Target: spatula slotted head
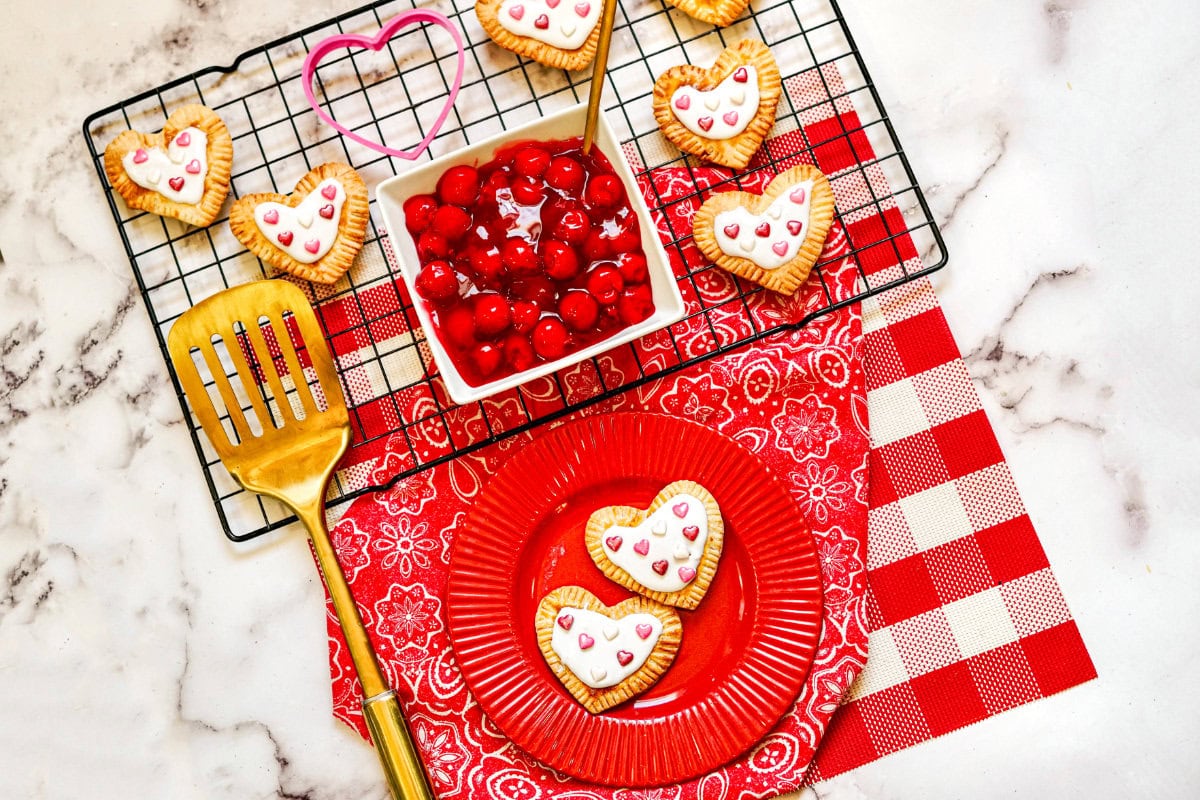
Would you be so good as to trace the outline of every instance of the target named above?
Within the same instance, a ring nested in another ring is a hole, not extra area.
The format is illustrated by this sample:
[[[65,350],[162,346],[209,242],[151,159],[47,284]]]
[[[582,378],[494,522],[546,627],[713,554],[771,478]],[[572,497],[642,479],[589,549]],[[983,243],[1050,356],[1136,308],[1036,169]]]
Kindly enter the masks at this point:
[[[228,289],[200,302],[176,320],[168,336],[168,350],[177,375],[197,420],[231,475],[247,490],[276,496],[294,506],[297,493],[319,491],[349,442],[349,418],[334,365],[312,306],[298,287],[283,280],[264,280]],[[309,384],[308,374],[316,376],[315,384]],[[306,372],[302,359],[310,363]]]

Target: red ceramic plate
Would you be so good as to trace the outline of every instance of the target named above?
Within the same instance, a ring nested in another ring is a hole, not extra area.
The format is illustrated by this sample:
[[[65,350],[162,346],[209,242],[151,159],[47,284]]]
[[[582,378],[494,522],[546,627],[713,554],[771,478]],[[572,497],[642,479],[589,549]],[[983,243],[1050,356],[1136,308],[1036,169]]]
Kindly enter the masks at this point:
[[[753,454],[722,434],[672,417],[642,414],[616,414],[582,419],[548,432],[517,453],[489,482],[458,534],[451,558],[447,605],[449,630],[465,681],[487,714],[510,739],[540,761],[564,773],[599,784],[645,786],[683,781],[727,763],[758,742],[794,702],[812,663],[821,625],[822,595],[819,565],[810,531],[785,488]],[[723,555],[706,597],[694,612],[680,611],[684,635],[676,660],[655,686],[633,700],[596,716],[577,703],[549,670],[539,650],[534,630],[535,611],[542,596],[563,585],[581,585],[610,606],[630,595],[595,567],[584,546],[584,526],[593,510],[612,503],[645,507],[662,487],[677,479],[695,480],[713,492],[726,521]]]

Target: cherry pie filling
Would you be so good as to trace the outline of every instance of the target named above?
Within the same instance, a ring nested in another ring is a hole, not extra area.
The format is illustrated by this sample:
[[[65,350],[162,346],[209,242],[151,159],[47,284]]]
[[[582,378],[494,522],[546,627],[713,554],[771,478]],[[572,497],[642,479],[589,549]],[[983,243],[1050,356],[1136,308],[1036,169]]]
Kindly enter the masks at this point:
[[[436,334],[466,383],[475,387],[569,355],[647,319],[655,310],[638,220],[622,183],[606,157],[595,147],[585,156],[579,137],[560,141],[514,143],[498,150],[493,160],[478,167],[454,166],[441,175],[435,193],[411,197],[404,205],[405,225],[414,239],[420,263],[416,286],[432,317]]]

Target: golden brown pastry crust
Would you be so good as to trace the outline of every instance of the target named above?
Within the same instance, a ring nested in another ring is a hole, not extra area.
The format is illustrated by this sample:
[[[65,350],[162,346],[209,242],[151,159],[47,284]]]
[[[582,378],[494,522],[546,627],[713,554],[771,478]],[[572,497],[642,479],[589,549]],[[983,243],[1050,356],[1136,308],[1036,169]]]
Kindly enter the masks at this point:
[[[813,165],[799,165],[775,176],[762,195],[736,191],[713,194],[698,210],[693,219],[693,238],[700,249],[709,260],[726,270],[782,294],[791,295],[803,284],[820,255],[834,215],[834,194],[827,178]],[[752,261],[723,252],[716,238],[715,221],[718,214],[742,206],[755,215],[763,213],[773,200],[795,184],[813,180],[809,211],[808,234],[792,260],[775,269],[765,269]]]
[[[515,34],[500,23],[498,16],[502,0],[476,0],[475,7],[476,15],[485,31],[494,42],[505,49],[538,62],[548,67],[573,71],[584,69],[594,60],[601,26],[599,20],[581,47],[575,50],[563,50],[536,39]],[[591,0],[596,3],[604,0]]]
[[[257,257],[276,268],[310,281],[327,284],[335,283],[349,268],[363,245],[369,219],[369,199],[366,185],[356,171],[346,163],[330,162],[314,168],[299,181],[291,194],[261,193],[246,195],[235,202],[230,211],[229,224],[234,235]],[[339,220],[337,237],[327,254],[310,264],[298,262],[264,236],[255,221],[254,208],[261,203],[270,201],[295,208],[325,179],[337,179],[347,192]]]
[[[738,18],[748,5],[750,0],[669,0],[672,4],[689,15],[697,19],[719,27],[725,27]]]
[[[659,76],[654,86],[653,105],[656,120],[666,137],[681,150],[713,162],[736,169],[744,169],[774,126],[777,106],[782,93],[781,76],[775,60],[768,47],[762,41],[747,39],[725,49],[709,69],[688,64],[672,67]],[[759,94],[759,106],[749,126],[735,137],[722,140],[704,138],[689,129],[677,118],[671,106],[671,98],[679,87],[687,85],[702,91],[712,90],[741,66],[754,66],[757,74]]]
[[[218,216],[229,189],[233,155],[232,139],[225,124],[215,112],[203,105],[189,104],[177,109],[169,115],[161,132],[150,135],[131,130],[121,132],[104,150],[104,168],[110,184],[130,207],[163,216],[175,218],[192,225],[203,227],[211,224]],[[205,132],[207,139],[206,159],[208,167],[201,200],[195,205],[175,202],[153,190],[138,185],[125,172],[123,161],[126,154],[139,148],[165,149],[178,133],[188,127],[195,127]]]

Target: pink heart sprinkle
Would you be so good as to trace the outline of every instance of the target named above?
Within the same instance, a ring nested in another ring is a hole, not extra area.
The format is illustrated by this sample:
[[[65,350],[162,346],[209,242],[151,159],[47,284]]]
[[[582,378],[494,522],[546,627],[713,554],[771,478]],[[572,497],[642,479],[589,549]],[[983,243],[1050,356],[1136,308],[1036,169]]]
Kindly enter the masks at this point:
[[[578,638],[578,642],[581,650],[586,650],[591,648],[594,643],[594,638],[585,633],[581,633]]]
[[[638,636],[643,640],[648,638],[653,631],[653,625],[646,623],[643,623],[636,625],[635,630]]]
[[[806,190],[802,187],[801,187],[794,190],[789,196],[790,200],[796,203],[803,203],[806,198]]]
[[[277,239],[283,246],[289,246],[292,242],[294,237],[292,231],[285,231],[278,234]]]
[[[723,231],[726,236],[730,238],[736,238],[740,231],[740,226],[737,224],[731,224],[724,227]]]
[[[331,219],[334,214],[334,206],[331,204],[326,204],[320,208],[318,212],[320,216],[326,219]]]
[[[184,131],[177,135],[174,142],[181,147],[186,147],[190,145],[191,141],[190,133]]]
[[[510,6],[508,14],[515,20],[520,20],[523,18],[525,10],[523,5],[518,4]]]
[[[543,14],[538,16],[535,20],[534,24],[535,28],[541,29],[543,30],[549,28],[549,20],[547,14]]]
[[[668,560],[660,560],[652,563],[652,570],[661,576],[665,574],[669,566]]]
[[[329,200],[334,200],[337,196],[337,186],[331,183],[322,188],[321,192],[322,196]]]
[[[698,119],[697,123],[702,130],[707,132],[712,128],[714,121],[711,116],[703,116]]]
[[[143,149],[140,148],[135,151],[133,158],[133,162],[139,164],[146,162],[148,159],[148,153]]]
[[[694,579],[696,575],[696,570],[687,566],[678,568],[678,574],[681,580],[686,583]]]
[[[546,0],[546,4],[550,9],[554,9],[560,4],[561,0]]]
[[[681,532],[683,536],[691,541],[695,541],[697,539],[699,532],[698,526],[693,525],[684,527]]]
[[[674,505],[672,508],[673,513],[679,518],[683,519],[687,515],[689,508],[688,502],[681,502]]]
[[[605,543],[609,549],[615,552],[619,550],[623,543],[623,538],[619,536],[612,536],[605,539]]]
[[[638,554],[644,556],[648,554],[649,548],[649,544],[648,540],[644,539],[637,542],[633,547],[634,551]]]
[[[320,242],[318,239],[307,240],[303,245],[306,251],[312,254],[316,254],[320,248]]]
[[[733,76],[734,81],[744,83],[748,81],[748,73],[745,67],[739,67],[735,72]]]
[[[764,221],[755,228],[756,235],[760,237],[766,237],[770,235],[770,224]]]
[[[616,656],[618,661],[621,666],[626,666],[632,661],[634,656],[631,652],[624,650],[617,650]]]
[[[263,216],[263,221],[268,224],[277,224],[279,220],[279,212],[275,209],[268,209]]]
[[[787,224],[788,231],[793,235],[798,235],[803,227],[803,222],[796,220],[790,220]]]
[[[779,241],[772,245],[772,249],[777,255],[782,257],[787,253],[789,246],[787,242],[783,241]]]
[[[193,159],[186,165],[185,170],[190,174],[199,174],[201,170],[201,166],[198,159]]]
[[[590,12],[591,7],[590,3],[583,2],[585,3],[579,3],[574,6],[574,9],[578,16],[582,18],[587,16]]]
[[[691,99],[690,95],[682,94],[677,96],[674,103],[676,107],[682,110],[686,110],[690,108],[691,103]]]
[[[559,626],[564,630],[569,631],[573,624],[574,620],[572,615],[568,614],[563,614],[558,619]]]
[[[738,113],[735,111],[730,111],[723,114],[723,119],[725,123],[731,126],[736,125],[738,118]]]
[[[178,176],[170,179],[168,182],[171,189],[177,192],[181,191],[185,182],[183,177]]]

